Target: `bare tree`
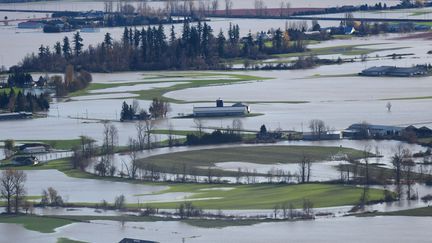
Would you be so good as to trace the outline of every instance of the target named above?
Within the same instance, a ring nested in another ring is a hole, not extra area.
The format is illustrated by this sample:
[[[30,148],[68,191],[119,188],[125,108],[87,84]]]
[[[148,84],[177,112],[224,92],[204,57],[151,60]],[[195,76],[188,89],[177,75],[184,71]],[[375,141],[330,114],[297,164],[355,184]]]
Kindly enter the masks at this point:
[[[307,199],[303,199],[303,213],[304,213],[306,217],[312,217],[313,213],[313,204],[311,200]]]
[[[395,175],[396,192],[398,195],[399,199],[402,193],[402,188],[401,184],[402,172],[404,161],[404,160],[409,158],[410,154],[409,150],[405,148],[402,144],[399,144],[396,148],[394,155],[392,157],[392,163]]]
[[[0,191],[2,196],[6,201],[6,213],[12,213],[12,207],[13,203],[12,203],[14,195],[14,179],[13,179],[15,171],[9,169],[7,170],[2,171],[2,175],[0,179],[0,183],[1,183],[0,187]]]
[[[280,206],[281,205],[277,204],[273,207],[273,211],[274,217],[276,220],[279,210],[280,210]]]
[[[145,146],[146,135],[145,130],[145,122],[143,121],[139,121],[135,126],[137,133],[137,138],[138,146],[140,150],[143,150]]]
[[[213,181],[213,170],[211,166],[209,166],[207,171],[207,175],[208,183],[212,183]]]
[[[241,120],[239,119],[234,119],[232,123],[232,129],[235,134],[239,135],[243,129],[243,125]]]
[[[239,184],[240,182],[240,181],[242,174],[242,169],[239,167],[236,174],[236,183]]]
[[[16,170],[13,177],[14,193],[14,209],[16,214],[20,213],[19,212],[19,208],[22,204],[24,201],[26,193],[24,186],[27,178],[25,173],[21,170]]]
[[[219,0],[212,0],[211,5],[211,7],[214,14],[218,9],[219,7]]]
[[[118,143],[118,129],[112,124],[108,122],[104,122],[103,139],[102,152],[105,154],[113,154],[115,150],[115,147]]]
[[[204,122],[201,118],[198,118],[194,119],[195,126],[198,132],[200,138],[202,135],[204,126]]]
[[[326,131],[326,126],[324,122],[324,121],[318,119],[314,119],[309,122],[309,127],[313,135],[317,137],[319,139],[321,139],[321,137]]]
[[[387,101],[386,107],[388,112],[390,112],[392,107],[392,105],[390,101],[388,103]]]
[[[307,177],[306,175],[306,178],[308,183],[310,182],[311,174],[312,161],[310,159],[306,159]]]
[[[6,169],[8,170],[3,170],[0,179],[0,191],[1,195],[6,201],[6,213],[12,213],[12,209],[14,209],[14,212],[17,213],[19,212],[19,207],[24,199],[25,193],[24,186],[26,179],[26,175],[23,171],[19,171],[11,169]]]
[[[151,120],[145,120],[145,128],[144,126],[145,131],[145,135],[147,139],[147,148],[150,149],[152,148],[152,134],[154,127],[154,122]]]
[[[310,178],[311,168],[312,164],[310,160],[308,159],[304,153],[303,152],[302,158],[298,165],[299,168],[300,180],[301,183],[309,182]]]
[[[231,14],[231,10],[233,6],[233,4],[232,0],[225,0],[225,13],[227,16]]]
[[[8,139],[4,141],[4,153],[6,158],[7,158],[11,157],[14,153],[15,147],[15,141],[11,139]]]
[[[168,131],[168,146],[171,147],[174,145],[174,141],[173,126],[172,124],[169,124]]]
[[[254,4],[255,10],[255,14],[258,16],[263,16],[264,14],[265,5],[263,0],[255,0]]]
[[[112,124],[109,127],[109,132],[110,144],[111,150],[110,148],[111,153],[114,153],[115,149],[115,148],[118,144],[119,135],[118,134],[118,130],[116,126]]]
[[[414,199],[418,198],[414,195],[413,197],[412,192],[412,186],[414,183],[414,174],[413,172],[415,164],[413,160],[412,159],[408,159],[403,161],[403,168],[405,176],[406,189],[407,197],[408,200]]]
[[[360,199],[360,203],[362,207],[365,205],[368,200],[369,196],[369,173],[369,160],[370,150],[370,146],[366,146],[363,151],[363,159],[365,164],[364,177],[365,177],[364,181],[364,185],[362,194]]]
[[[137,175],[138,165],[138,155],[139,143],[135,140],[133,138],[129,138],[128,146],[129,148],[128,154],[129,158],[129,164],[125,163],[127,162],[122,161],[127,171],[127,175],[132,179],[136,179]]]

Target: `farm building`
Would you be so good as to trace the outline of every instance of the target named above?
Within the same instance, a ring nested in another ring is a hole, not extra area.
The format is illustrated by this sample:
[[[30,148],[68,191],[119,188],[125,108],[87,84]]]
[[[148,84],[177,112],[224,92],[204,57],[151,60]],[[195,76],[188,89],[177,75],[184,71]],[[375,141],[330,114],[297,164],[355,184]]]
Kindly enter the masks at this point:
[[[378,137],[387,137],[400,136],[404,128],[400,127],[393,126],[379,125],[363,124],[357,123],[359,124],[354,124],[350,126],[345,130],[342,133],[344,138],[357,138]]]
[[[48,151],[49,147],[48,145],[39,143],[28,143],[18,146],[19,151],[22,153],[29,153],[27,154],[34,153],[43,153]]]
[[[365,76],[386,76],[403,77],[420,76],[425,75],[428,73],[426,68],[422,66],[410,67],[399,67],[385,66],[382,66],[378,67],[373,67],[363,70],[360,74],[360,75]]]
[[[219,99],[215,101],[217,102],[215,107],[194,107],[193,110],[193,116],[196,117],[211,117],[232,116],[242,116],[247,114],[250,113],[250,108],[248,105],[241,103],[236,103],[231,106],[224,106],[223,100]]]

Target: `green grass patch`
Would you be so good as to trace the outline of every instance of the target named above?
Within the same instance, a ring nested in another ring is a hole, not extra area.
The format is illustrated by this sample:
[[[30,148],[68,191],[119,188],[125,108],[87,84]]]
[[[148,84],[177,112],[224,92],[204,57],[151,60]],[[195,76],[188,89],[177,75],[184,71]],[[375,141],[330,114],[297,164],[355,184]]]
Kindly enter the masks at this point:
[[[364,152],[348,148],[334,147],[302,146],[281,146],[275,145],[273,146],[234,147],[226,148],[208,149],[192,151],[178,152],[153,156],[140,160],[140,165],[152,164],[162,169],[171,173],[177,173],[185,164],[189,174],[206,175],[208,174],[206,167],[213,166],[218,162],[246,162],[264,164],[289,163],[299,163],[304,155],[310,160],[314,162],[328,160],[334,155],[340,153],[346,154],[356,159],[362,157]],[[225,171],[217,171],[225,176],[232,176],[237,172]]]
[[[358,203],[363,189],[358,187],[330,184],[304,184],[290,185],[268,184],[246,185],[212,185],[190,184],[172,184],[169,189],[160,193],[175,192],[190,192],[196,194],[187,199],[202,199],[204,200],[193,201],[193,205],[206,209],[272,209],[276,204],[280,204],[286,202],[290,202],[294,204],[295,208],[302,208],[303,199],[307,198],[313,202],[313,206],[317,208],[347,205],[354,205]],[[383,200],[383,190],[374,189],[370,189],[369,200]],[[149,203],[150,205],[160,208],[177,208],[180,202],[172,202],[170,203]],[[230,190],[217,190],[222,187],[228,187],[233,188]],[[221,198],[219,199],[205,199],[207,198]]]
[[[178,83],[167,87],[161,87],[144,90],[138,90],[126,93],[132,93],[138,95],[137,99],[150,100],[156,98],[164,99],[164,100],[175,103],[189,103],[184,101],[162,97],[166,93],[191,88],[203,87],[217,85],[217,86],[224,85],[228,85],[241,82],[265,80],[270,78],[251,76],[253,75],[238,74],[226,72],[216,73],[204,73],[190,74],[181,72],[176,75],[176,73],[168,74],[164,76],[160,76],[152,77],[154,81],[147,81],[152,79],[148,78],[143,79],[143,82],[107,83],[91,83],[87,88],[70,94],[69,96],[72,97],[86,95],[95,95],[106,94],[125,93],[123,92],[101,93],[90,93],[90,91],[116,87],[139,85],[140,84],[165,83]],[[215,79],[198,79],[200,78],[211,77],[215,76]],[[172,80],[157,81],[162,78],[167,78]],[[192,78],[188,80],[177,80],[180,78]]]
[[[376,43],[378,44],[355,45],[344,45],[328,47],[317,48],[311,49],[308,51],[299,53],[295,53],[281,54],[275,55],[275,57],[283,58],[296,57],[313,55],[317,56],[322,55],[330,55],[339,54],[347,56],[367,55],[375,52],[382,51],[397,50],[404,49],[407,47],[391,48],[374,49],[366,48],[361,47],[369,46],[385,44],[386,43]]]
[[[75,221],[61,218],[50,217],[46,217],[31,215],[33,216],[25,215],[0,215],[0,223],[4,223],[21,224],[25,228],[29,230],[36,231],[42,233],[51,233],[55,232],[55,229],[72,223]]]
[[[264,220],[250,219],[237,220],[227,219],[177,219],[165,218],[150,216],[135,216],[131,215],[113,216],[78,216],[66,215],[61,217],[68,220],[86,222],[96,220],[102,220],[130,222],[142,222],[179,221],[196,227],[207,228],[221,228],[235,226],[247,226],[265,222],[274,222],[274,220],[268,219]]]
[[[85,243],[87,242],[74,240],[68,238],[62,237],[60,238],[58,238],[56,243]]]
[[[3,92],[6,92],[6,94],[9,94],[11,90],[11,88],[2,88],[0,90],[0,94],[3,94]],[[22,88],[14,87],[12,89],[14,90],[15,94],[18,94],[19,91],[22,91]]]
[[[78,146],[81,144],[81,140],[79,139],[72,139],[68,140],[30,140],[16,141],[20,143],[31,142],[35,142],[44,143],[50,145],[52,148],[57,149],[66,150],[70,150],[74,147]]]

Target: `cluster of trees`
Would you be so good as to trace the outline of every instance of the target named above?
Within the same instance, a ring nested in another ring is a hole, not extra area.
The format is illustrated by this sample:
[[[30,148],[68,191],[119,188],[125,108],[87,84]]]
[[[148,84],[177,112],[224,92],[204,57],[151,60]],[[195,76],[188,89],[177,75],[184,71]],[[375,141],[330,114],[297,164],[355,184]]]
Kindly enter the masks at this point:
[[[26,179],[26,175],[23,171],[10,169],[6,169],[1,172],[0,183],[0,193],[2,197],[6,202],[6,213],[10,214],[13,213],[18,214],[20,210],[20,207],[24,206],[26,192],[24,187]]]
[[[281,138],[282,137],[282,133],[280,129],[276,129],[275,131],[269,131],[265,125],[263,124],[260,128],[259,132],[256,135],[257,140],[260,141],[269,142],[273,142]]]
[[[173,25],[167,38],[163,26],[144,28],[140,30],[125,27],[121,41],[114,41],[109,33],[106,34],[103,42],[83,50],[82,38],[77,31],[71,44],[67,36],[62,43],[56,42],[52,52],[49,46],[41,46],[38,54],[31,54],[24,58],[21,65],[24,70],[31,71],[64,72],[67,65],[84,66],[90,71],[102,72],[136,70],[194,69],[223,69],[228,67],[220,61],[229,58],[262,58],[270,54],[304,51],[305,47],[303,40],[289,37],[299,30],[275,30],[271,41],[273,45],[265,45],[264,35],[259,35],[254,39],[251,34],[244,38],[240,38],[240,31],[238,25],[230,25],[227,38],[222,31],[215,36],[211,27],[206,22],[195,25],[185,22],[179,38],[178,39]]]
[[[12,139],[6,139],[4,142],[4,146],[3,148],[6,159],[12,156],[15,152],[15,141]]]
[[[302,211],[298,210],[296,210],[293,203],[291,202],[285,202],[277,204],[273,207],[273,217],[276,219],[280,218],[283,219],[288,219],[292,220],[297,218],[306,219],[311,219],[314,217],[313,208],[313,203],[310,199],[304,198],[302,204]]]
[[[123,102],[120,117],[120,121],[137,120],[146,120],[152,118],[156,119],[165,118],[169,110],[169,103],[163,100],[158,98],[154,98],[148,110],[149,112],[145,110],[140,108],[138,100],[134,100],[131,105],[126,103],[126,101]]]
[[[212,144],[231,143],[238,142],[242,141],[242,136],[231,131],[225,131],[223,132],[219,130],[217,130],[209,134],[207,133],[206,133],[201,136],[193,134],[188,134],[186,137],[186,144],[189,145],[203,145]]]
[[[103,143],[101,148],[101,152],[100,161],[95,165],[94,169],[96,173],[100,176],[114,176],[117,170],[117,169],[113,163],[113,158],[116,148],[118,144],[118,130],[116,126],[107,122],[104,124],[103,137]]]
[[[11,88],[7,94],[5,89],[0,95],[0,109],[8,110],[11,112],[20,112],[24,111],[29,112],[42,111],[46,111],[50,108],[49,101],[50,97],[46,94],[42,94],[38,96],[34,95],[29,92],[25,96],[21,90],[16,94],[15,89]]]
[[[33,84],[33,79],[31,75],[31,74],[28,73],[23,71],[21,68],[14,66],[9,69],[10,74],[9,75],[7,81],[8,86],[11,87],[18,87],[22,88],[30,86]]]
[[[49,206],[60,207],[64,205],[64,201],[63,199],[55,189],[51,187],[50,186],[47,190],[43,190],[42,193],[42,197],[40,203],[41,206],[46,207],[44,206]]]
[[[199,217],[203,214],[203,210],[200,208],[195,206],[190,202],[184,202],[179,205],[177,209],[177,213],[181,219],[183,219],[193,217]]]
[[[62,76],[56,75],[51,77],[49,83],[55,87],[56,96],[61,97],[65,96],[71,92],[73,92],[84,89],[89,85],[92,80],[92,75],[88,72],[83,69],[79,68],[76,71],[73,65],[68,65],[67,64],[63,80]]]
[[[85,171],[85,170],[90,163],[91,163],[92,159],[97,153],[96,141],[93,139],[89,137],[85,136],[80,136],[80,146],[75,147],[72,149],[73,153],[71,159],[71,163],[73,168],[76,169],[80,169],[81,171]]]
[[[150,118],[146,110],[142,109],[139,108],[139,102],[136,100],[135,99],[131,105],[126,103],[126,101],[123,102],[121,111],[120,116],[120,121],[139,120],[145,120]]]
[[[373,5],[364,4],[357,6],[346,6],[334,7],[326,8],[321,11],[311,10],[313,11],[304,11],[295,13],[295,15],[307,15],[328,14],[341,13],[361,11],[385,10],[403,9],[410,8],[417,8],[421,7],[430,6],[432,3],[422,0],[401,0],[400,3],[394,6],[389,6],[385,3],[380,2]]]

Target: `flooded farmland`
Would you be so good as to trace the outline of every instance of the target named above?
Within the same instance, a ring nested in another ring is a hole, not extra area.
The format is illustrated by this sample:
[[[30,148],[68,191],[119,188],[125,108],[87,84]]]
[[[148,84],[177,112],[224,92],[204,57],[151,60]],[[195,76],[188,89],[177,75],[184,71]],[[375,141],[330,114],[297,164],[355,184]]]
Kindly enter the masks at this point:
[[[64,164],[44,169],[51,161],[76,156],[68,143],[67,149],[53,149],[45,153],[22,153],[18,155],[33,156],[45,164],[36,169],[24,167],[26,178],[25,191],[31,202],[38,204],[41,200],[42,191],[52,187],[58,191],[65,203],[76,204],[70,208],[35,205],[34,213],[48,217],[77,216],[105,216],[114,218],[103,220],[77,220],[44,233],[23,223],[4,223],[0,214],[0,242],[58,242],[59,238],[88,242],[118,242],[125,237],[166,242],[429,242],[432,234],[428,229],[432,222],[432,217],[394,216],[357,217],[349,215],[355,203],[331,204],[340,206],[323,207],[306,204],[307,198],[295,210],[312,210],[314,220],[284,221],[287,200],[274,205],[236,209],[223,204],[232,192],[250,185],[248,179],[231,176],[238,171],[255,171],[257,187],[273,186],[266,175],[277,170],[299,175],[299,163],[238,160],[222,160],[216,156],[208,166],[196,166],[192,169],[222,171],[229,176],[220,176],[221,185],[209,183],[208,176],[183,173],[186,178],[197,178],[198,184],[179,182],[179,173],[163,172],[159,179],[149,182],[146,169],[138,169],[137,176],[140,181],[124,179],[134,158],[144,162],[148,157],[171,154],[181,157],[183,152],[242,147],[267,146],[304,146],[349,148],[361,151],[366,150],[376,155],[366,161],[376,169],[392,175],[398,148],[405,148],[413,154],[427,151],[426,142],[422,145],[394,140],[370,140],[282,141],[269,144],[254,138],[264,124],[268,131],[285,131],[310,132],[309,122],[314,119],[321,119],[329,131],[341,131],[356,123],[405,127],[410,125],[432,127],[432,78],[428,75],[416,77],[367,77],[358,75],[363,70],[374,66],[408,67],[432,63],[430,38],[412,33],[383,33],[375,35],[351,36],[338,35],[334,39],[323,41],[309,40],[307,52],[272,55],[269,59],[236,59],[229,63],[232,70],[206,70],[200,66],[190,70],[137,71],[93,73],[90,86],[65,98],[52,98],[49,110],[32,119],[0,121],[0,160],[6,159],[5,139],[15,139],[18,145],[40,141],[74,142],[74,149],[84,145],[76,141],[83,135],[95,140],[95,146],[101,146],[107,138],[104,129],[107,122],[116,126],[119,149],[112,152],[112,166],[117,169],[117,174],[107,180],[98,178],[96,165],[105,158],[96,154],[79,176],[61,167],[72,165]],[[417,183],[404,171],[400,176],[404,188],[398,188],[392,176],[387,182],[372,183],[371,190],[380,190],[381,199],[363,207],[357,212],[386,213],[404,210],[429,210],[432,188],[426,178]],[[0,65],[6,69],[21,62],[26,55],[37,53],[41,45],[52,47],[65,36],[72,40],[74,32],[45,34],[41,29],[18,29],[16,20],[0,27]],[[149,111],[154,98],[169,100],[166,116],[151,123],[149,141],[165,147],[170,138],[181,140],[182,146],[145,149],[130,157],[131,139],[137,137],[137,121],[120,122],[124,102]],[[210,218],[223,213],[230,220],[261,216],[260,220],[273,221],[241,226],[206,226],[205,218],[180,221],[180,210],[171,205],[209,203],[222,200],[223,210],[213,207],[204,207]],[[340,166],[351,164],[346,160],[333,155],[313,162],[310,169],[312,185],[339,183],[341,187],[367,190],[362,175],[351,184],[343,182]],[[208,22],[216,36],[220,29],[227,34],[232,23],[240,25],[239,35],[244,36],[304,22],[291,20],[239,18],[210,18]],[[239,123],[247,136],[253,139],[248,143],[235,143],[193,146],[183,145],[187,135],[233,128],[235,123]],[[25,3],[0,4],[0,9],[23,9],[47,11],[83,11],[104,9],[104,1],[45,1]],[[226,107],[240,102],[249,105],[252,115],[243,117],[206,117],[199,119],[191,118],[194,107],[215,107],[217,98],[224,100]],[[432,7],[395,10],[355,12],[353,16],[366,18],[429,19],[432,12]],[[388,7],[398,4],[400,0],[339,0],[331,1],[309,0],[291,0],[289,5],[294,8],[322,8],[350,5],[385,3]],[[248,70],[244,67],[262,67],[267,64],[292,64],[302,55],[341,62],[295,70]],[[81,32],[84,48],[97,46],[109,32],[114,40],[124,39],[124,27],[113,27],[90,33]],[[426,177],[432,175],[431,155],[414,158],[411,172]],[[151,204],[160,205],[162,214],[145,222],[124,221],[123,217],[144,214]],[[0,18],[17,19],[46,18],[46,13],[0,12]],[[257,1],[247,0],[233,0],[232,9],[255,8]],[[119,195],[124,195],[126,206],[134,208],[128,212],[114,207]],[[47,73],[42,70],[31,74],[36,81],[40,76],[65,75],[62,73]],[[147,1],[148,6],[163,9],[167,1]],[[320,27],[340,26],[340,21],[319,21]],[[281,1],[263,0],[268,8],[280,8]],[[174,36],[180,37],[184,24],[174,24]],[[394,197],[402,189],[400,201],[384,202],[387,197]],[[110,206],[104,210],[92,206],[107,201]],[[345,13],[325,14],[319,17],[344,17]],[[330,191],[322,197],[349,197],[346,195],[332,195]],[[165,26],[165,36],[171,36],[170,26]],[[358,159],[358,166],[365,166],[365,159]],[[219,0],[219,10],[224,9],[224,1]],[[138,8],[140,1],[129,1]],[[407,193],[414,195],[410,200],[405,198]],[[274,182],[275,187],[283,187],[282,183]],[[7,83],[7,73],[0,78]],[[312,21],[307,20],[308,28],[312,27]],[[170,136],[173,128],[178,134]],[[197,155],[195,162],[204,159]],[[202,1],[193,1],[197,6]],[[6,206],[0,212],[6,212]]]

